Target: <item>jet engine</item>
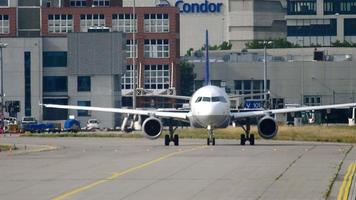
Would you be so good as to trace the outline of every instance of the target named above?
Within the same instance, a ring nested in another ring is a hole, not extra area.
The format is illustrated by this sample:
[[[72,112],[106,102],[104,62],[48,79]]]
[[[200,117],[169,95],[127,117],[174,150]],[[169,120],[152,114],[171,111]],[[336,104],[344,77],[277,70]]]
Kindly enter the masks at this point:
[[[261,137],[265,139],[271,139],[277,134],[278,130],[278,126],[274,118],[273,118],[269,116],[264,116],[266,117],[261,118],[258,123],[257,128],[258,126],[258,132]]]
[[[143,133],[144,133],[146,138],[151,139],[156,139],[161,135],[163,127],[161,120],[157,118],[153,117],[148,117],[143,123],[142,127]]]

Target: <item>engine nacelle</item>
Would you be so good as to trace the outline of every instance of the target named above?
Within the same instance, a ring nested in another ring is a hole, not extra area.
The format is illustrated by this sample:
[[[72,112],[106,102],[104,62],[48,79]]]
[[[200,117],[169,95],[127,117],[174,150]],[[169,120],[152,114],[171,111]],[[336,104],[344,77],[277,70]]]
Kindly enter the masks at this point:
[[[148,117],[143,123],[142,127],[143,133],[144,133],[146,138],[151,139],[157,139],[161,134],[162,133],[163,127],[161,120],[157,118],[153,117]]]
[[[259,120],[257,127],[258,127],[258,132],[261,137],[265,139],[271,139],[277,134],[278,130],[278,126],[274,118],[273,118],[269,116],[266,116]]]

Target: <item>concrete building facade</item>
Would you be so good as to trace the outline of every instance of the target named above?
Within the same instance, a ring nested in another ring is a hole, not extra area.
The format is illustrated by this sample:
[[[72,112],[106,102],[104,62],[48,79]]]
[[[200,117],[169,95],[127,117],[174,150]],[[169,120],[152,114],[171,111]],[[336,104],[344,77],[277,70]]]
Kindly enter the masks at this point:
[[[3,51],[5,81],[4,85],[7,97],[19,101],[21,108],[20,113],[10,113],[19,119],[23,116],[33,116],[40,120],[62,120],[73,114],[79,118],[83,123],[90,118],[96,118],[103,122],[102,126],[112,128],[118,125],[118,116],[103,113],[59,110],[43,110],[38,107],[39,102],[49,103],[113,107],[132,106],[131,98],[133,85],[133,57],[135,57],[136,67],[137,87],[140,94],[148,93],[157,94],[175,94],[178,89],[179,53],[179,11],[174,7],[159,7],[137,8],[133,16],[133,8],[128,7],[122,8],[122,0],[34,0],[18,1],[0,1],[0,41],[9,44]],[[144,98],[139,97],[138,108],[148,104]],[[133,32],[135,32],[135,41],[133,41]],[[13,73],[14,77],[7,74]],[[11,114],[6,112],[6,116]]]
[[[287,36],[288,40],[294,43],[299,44],[302,46],[330,46],[337,41],[343,42],[356,43],[356,33],[355,29],[356,21],[356,1],[352,0],[313,0],[309,1],[291,0],[288,3],[288,11],[286,16],[287,26]]]
[[[348,103],[356,101],[356,63],[354,59],[356,55],[356,50],[352,48],[318,48],[316,52],[324,52],[327,59],[316,61],[314,56],[315,48],[300,48],[298,49],[268,49],[267,64],[267,89],[271,91],[270,98],[271,108],[282,108],[289,104],[308,105],[306,106],[333,104],[338,103]],[[212,80],[212,84],[225,88],[228,93],[233,94],[244,94],[263,93],[264,88],[263,83],[264,78],[263,74],[263,50],[250,50],[244,53],[231,51],[219,52],[211,52],[210,59],[210,76]],[[196,74],[195,89],[201,87],[204,77],[204,58],[186,58],[187,61],[193,63],[195,66],[194,70]],[[263,99],[263,95],[254,97],[256,99]]]
[[[195,50],[200,49],[204,44],[204,34],[206,29],[209,29],[210,45],[218,45],[225,41],[230,42],[235,50],[245,48],[245,42],[253,40],[264,40],[282,38],[286,38],[286,23],[285,19],[287,3],[287,0],[274,0],[270,1],[262,0],[186,0],[182,1],[174,0],[136,0],[136,6],[156,6],[161,4],[164,6],[177,6],[180,11],[180,55],[183,56],[191,47]],[[123,6],[133,6],[132,0],[123,0]],[[211,9],[204,10],[204,5],[210,6]]]

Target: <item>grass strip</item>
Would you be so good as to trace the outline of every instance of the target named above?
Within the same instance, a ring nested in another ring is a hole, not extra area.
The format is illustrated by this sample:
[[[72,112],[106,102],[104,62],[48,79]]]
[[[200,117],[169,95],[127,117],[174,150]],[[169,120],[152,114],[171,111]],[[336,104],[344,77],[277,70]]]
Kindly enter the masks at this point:
[[[317,125],[306,125],[301,127],[285,126],[280,126],[277,136],[273,139],[276,140],[308,141],[328,142],[349,143],[356,143],[356,127],[351,127],[344,125],[335,125],[331,126]],[[22,136],[31,137],[108,137],[131,138],[140,138],[144,135],[140,132],[129,133],[115,132],[99,132],[87,132],[73,133],[47,134],[27,133]],[[178,128],[175,133],[179,134],[180,138],[190,138],[205,139],[207,136],[207,129],[183,128]],[[216,129],[214,132],[217,139],[234,139],[238,140],[241,134],[245,132],[240,128],[229,127],[225,129]],[[258,140],[260,138],[258,134],[256,126],[251,126],[251,133],[255,135]],[[169,131],[164,131],[161,137],[163,137]]]

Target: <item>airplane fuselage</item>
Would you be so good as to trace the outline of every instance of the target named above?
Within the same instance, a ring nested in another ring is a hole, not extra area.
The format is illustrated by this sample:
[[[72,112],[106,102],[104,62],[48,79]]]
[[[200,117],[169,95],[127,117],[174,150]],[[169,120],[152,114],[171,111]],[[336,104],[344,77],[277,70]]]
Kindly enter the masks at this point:
[[[224,128],[228,126],[230,121],[230,101],[228,96],[225,91],[221,88],[212,85],[208,85],[201,88],[196,91],[193,95],[190,102],[191,112],[190,122],[193,127],[203,128],[207,128],[209,126],[212,128]]]

